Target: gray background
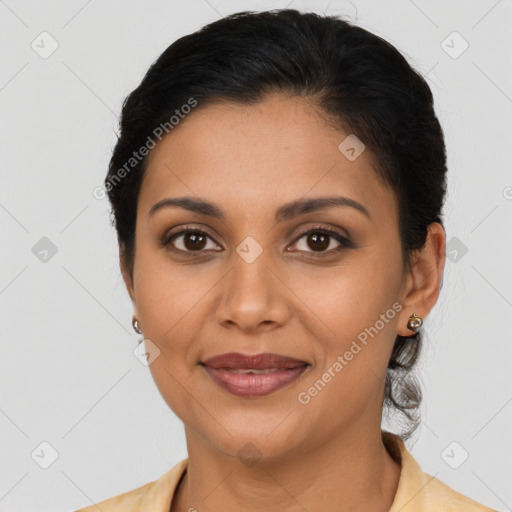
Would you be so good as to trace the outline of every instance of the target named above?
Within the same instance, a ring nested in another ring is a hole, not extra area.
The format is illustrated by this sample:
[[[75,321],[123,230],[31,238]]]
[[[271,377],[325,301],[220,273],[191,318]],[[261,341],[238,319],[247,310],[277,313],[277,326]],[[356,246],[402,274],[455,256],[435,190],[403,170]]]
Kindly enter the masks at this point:
[[[91,504],[156,479],[186,455],[183,427],[162,399],[146,367],[132,354],[139,338],[131,329],[131,305],[118,269],[116,239],[109,222],[107,200],[94,198],[93,189],[102,184],[113,143],[122,99],[138,84],[150,64],[173,40],[225,15],[242,10],[290,7],[344,15],[395,44],[428,80],[434,94],[449,153],[449,192],[445,209],[448,255],[441,298],[425,322],[426,342],[419,373],[425,393],[421,429],[408,447],[424,469],[460,492],[499,510],[512,510],[512,398],[510,321],[512,317],[512,178],[511,165],[512,74],[510,63],[512,7],[511,0],[453,1],[396,0],[392,1],[233,1],[203,0],[146,2],[85,0],[43,2],[0,0],[0,110],[2,186],[0,190],[1,253],[0,296],[1,308],[0,511],[66,511]],[[45,470],[39,465],[51,462],[52,448],[41,442],[48,442],[59,457]],[[50,56],[44,55],[56,42],[59,46]]]

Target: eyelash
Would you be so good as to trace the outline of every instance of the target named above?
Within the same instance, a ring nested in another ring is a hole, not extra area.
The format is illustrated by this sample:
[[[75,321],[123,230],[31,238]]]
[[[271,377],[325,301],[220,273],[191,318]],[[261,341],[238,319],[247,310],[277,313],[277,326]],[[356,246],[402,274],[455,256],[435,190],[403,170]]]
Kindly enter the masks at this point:
[[[354,247],[353,243],[338,232],[321,226],[315,226],[303,232],[296,237],[292,245],[294,245],[305,236],[312,233],[325,235],[333,238],[341,244],[337,248],[326,251],[314,252],[316,251],[306,251],[307,253],[316,255],[319,257],[326,257],[342,251],[348,248]],[[193,251],[178,249],[171,244],[171,242],[183,235],[192,233],[206,236],[215,243],[216,243],[208,233],[199,229],[187,226],[179,232],[169,234],[164,236],[161,241],[161,246],[169,249],[175,252],[187,254],[201,253],[206,251],[204,249],[196,251]]]

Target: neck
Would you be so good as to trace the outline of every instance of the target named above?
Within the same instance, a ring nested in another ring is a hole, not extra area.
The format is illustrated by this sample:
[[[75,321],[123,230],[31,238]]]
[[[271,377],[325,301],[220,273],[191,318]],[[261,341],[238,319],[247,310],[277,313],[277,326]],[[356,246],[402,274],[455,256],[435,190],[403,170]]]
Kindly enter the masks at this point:
[[[394,499],[400,475],[400,464],[394,461],[382,441],[380,426],[362,431],[359,424],[320,445],[309,449],[301,447],[288,456],[269,460],[262,459],[248,468],[237,457],[230,457],[213,449],[194,433],[187,431],[187,442],[189,458],[187,470],[173,498],[171,512],[195,510],[202,512],[221,511],[226,512],[278,510],[282,511],[313,510],[356,512],[371,510],[375,512],[388,512]]]

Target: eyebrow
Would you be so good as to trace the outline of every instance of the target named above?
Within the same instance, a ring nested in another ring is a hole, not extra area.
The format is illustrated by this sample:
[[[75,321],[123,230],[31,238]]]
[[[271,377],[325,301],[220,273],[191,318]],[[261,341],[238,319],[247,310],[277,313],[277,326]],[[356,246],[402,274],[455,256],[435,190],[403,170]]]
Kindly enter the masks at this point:
[[[372,219],[369,211],[360,203],[352,199],[341,196],[333,196],[331,197],[320,197],[309,199],[301,199],[285,204],[277,209],[275,216],[276,222],[280,222],[313,212],[339,206],[351,207],[364,214],[368,219]],[[225,220],[225,215],[219,207],[209,202],[191,197],[181,197],[179,198],[167,198],[160,201],[153,205],[148,213],[149,217],[153,215],[158,211],[166,208],[179,207],[195,213],[201,214],[213,217],[221,220]]]

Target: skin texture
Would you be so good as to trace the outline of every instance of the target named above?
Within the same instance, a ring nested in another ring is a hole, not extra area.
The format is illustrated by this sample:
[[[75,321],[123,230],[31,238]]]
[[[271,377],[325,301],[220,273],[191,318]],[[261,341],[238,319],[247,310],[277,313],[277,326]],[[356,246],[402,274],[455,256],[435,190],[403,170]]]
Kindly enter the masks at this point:
[[[251,106],[225,102],[196,109],[152,150],[139,196],[133,279],[120,252],[121,268],[143,335],[159,347],[161,353],[149,368],[165,401],[185,425],[190,464],[172,503],[171,511],[214,511],[299,510],[388,511],[393,501],[401,471],[383,445],[380,432],[385,373],[396,335],[413,335],[406,325],[412,312],[425,318],[437,301],[445,260],[445,232],[440,224],[432,223],[425,249],[416,253],[412,271],[407,273],[401,259],[397,200],[392,190],[382,185],[374,171],[375,159],[368,149],[351,162],[337,148],[347,135],[329,126],[309,99],[274,94]],[[269,395],[250,398],[236,397],[215,384],[198,363],[214,355],[234,351],[250,354],[273,352],[307,361],[311,366],[297,381]],[[299,402],[298,394],[309,389],[366,328],[374,325],[397,302],[402,307],[307,405]],[[368,209],[371,219],[352,207],[334,207],[276,223],[275,209],[293,200],[335,195],[353,198]],[[225,214],[224,221],[175,207],[160,210],[150,217],[149,209],[161,199],[185,196],[215,203]],[[301,234],[319,226],[335,230],[355,245],[334,251],[341,243],[330,237],[321,249]],[[204,231],[208,237],[197,252],[182,234],[165,248],[159,243],[166,233],[181,231],[186,226]],[[249,264],[235,250],[250,235],[264,251]],[[251,442],[261,459],[249,468],[237,453]]]

